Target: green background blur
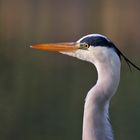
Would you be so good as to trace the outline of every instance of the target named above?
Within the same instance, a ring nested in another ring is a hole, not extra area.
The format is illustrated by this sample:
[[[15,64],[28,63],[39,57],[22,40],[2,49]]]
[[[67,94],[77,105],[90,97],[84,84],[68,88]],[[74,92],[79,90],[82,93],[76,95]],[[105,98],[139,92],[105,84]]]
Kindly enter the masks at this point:
[[[81,140],[82,130],[82,120],[84,99],[88,90],[96,83],[97,75],[95,67],[88,63],[61,54],[55,53],[44,52],[37,50],[33,50],[28,47],[32,44],[50,42],[76,41],[83,36],[92,33],[100,33],[108,36],[118,47],[122,52],[134,62],[140,66],[140,0],[53,0],[0,0],[0,140]],[[110,113],[111,120],[116,140],[140,140],[140,72],[134,69],[131,73],[126,63],[122,62],[122,69],[120,86],[117,93],[111,102]]]

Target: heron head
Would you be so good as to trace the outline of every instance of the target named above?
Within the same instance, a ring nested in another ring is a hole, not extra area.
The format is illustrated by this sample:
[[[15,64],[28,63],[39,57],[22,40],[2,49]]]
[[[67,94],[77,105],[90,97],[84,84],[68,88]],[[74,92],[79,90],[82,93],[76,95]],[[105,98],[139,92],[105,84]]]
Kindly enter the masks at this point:
[[[43,50],[49,51],[58,52],[71,56],[81,59],[86,61],[91,62],[95,64],[96,62],[103,63],[108,61],[112,62],[118,60],[116,61],[120,61],[121,57],[123,57],[129,66],[129,68],[131,64],[133,66],[137,69],[140,70],[140,68],[139,68],[134,64],[117,48],[112,41],[105,36],[104,36],[100,34],[90,34],[83,37],[76,42],[59,43],[55,43],[41,44],[32,45],[31,48]]]
[[[97,61],[97,62],[104,61],[106,58],[111,57],[109,52],[113,50],[118,56],[119,57],[120,57],[120,53],[117,50],[114,44],[106,37],[102,35],[98,34],[91,34],[83,37],[76,42],[60,43],[55,43],[43,44],[39,44],[31,46],[32,48],[44,50],[49,51],[54,51],[58,52],[71,56],[87,61],[91,62],[93,63]]]

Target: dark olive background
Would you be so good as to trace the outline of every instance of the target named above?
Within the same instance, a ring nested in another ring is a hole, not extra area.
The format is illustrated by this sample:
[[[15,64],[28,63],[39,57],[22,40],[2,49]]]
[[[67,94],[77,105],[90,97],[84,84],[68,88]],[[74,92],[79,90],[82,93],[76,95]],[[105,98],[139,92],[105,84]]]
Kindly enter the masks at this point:
[[[89,63],[57,53],[53,53],[30,49],[29,46],[36,43],[61,42],[75,41],[87,34],[94,33],[100,33],[108,36],[118,47],[122,52],[134,62],[140,66],[140,31],[139,27],[140,23],[140,1],[136,0],[105,0],[34,0],[1,0],[0,3],[0,139],[3,140],[80,140],[82,133],[82,119],[84,99],[88,90],[95,84],[97,77],[96,68]],[[114,130],[115,138],[121,140],[140,140],[140,72],[135,69],[131,72],[126,64],[122,60],[121,80],[119,88],[116,95],[113,97],[110,108],[110,114],[112,125]]]

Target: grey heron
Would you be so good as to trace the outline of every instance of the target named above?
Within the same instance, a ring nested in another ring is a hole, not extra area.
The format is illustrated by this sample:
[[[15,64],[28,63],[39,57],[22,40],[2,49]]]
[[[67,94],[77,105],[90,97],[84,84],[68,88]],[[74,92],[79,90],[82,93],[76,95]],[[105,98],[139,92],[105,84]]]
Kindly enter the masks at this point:
[[[108,113],[110,101],[112,97],[115,93],[118,87],[120,79],[121,62],[121,58],[123,58],[127,63],[131,70],[131,66],[135,67],[136,69],[140,70],[140,68],[138,67],[134,64],[116,47],[112,41],[105,36],[104,35],[96,34],[91,34],[83,37],[76,42],[64,43],[37,44],[32,46],[31,47],[31,48],[44,50],[49,51],[55,51],[71,56],[75,57],[79,59],[87,61],[93,64],[96,68],[98,74],[98,78],[96,83],[90,90],[87,94],[84,107],[83,126],[83,130],[82,139],[85,140],[114,140],[111,126],[109,121],[109,117]]]

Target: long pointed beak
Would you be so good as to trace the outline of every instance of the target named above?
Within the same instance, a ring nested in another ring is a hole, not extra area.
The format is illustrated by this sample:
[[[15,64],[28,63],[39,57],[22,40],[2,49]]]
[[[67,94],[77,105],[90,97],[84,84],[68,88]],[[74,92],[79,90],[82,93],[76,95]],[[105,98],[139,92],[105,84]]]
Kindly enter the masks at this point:
[[[67,43],[57,43],[43,44],[38,44],[30,46],[31,48],[36,49],[47,51],[60,52],[66,52],[75,51],[79,49],[80,48],[80,44],[79,43],[69,42]]]

